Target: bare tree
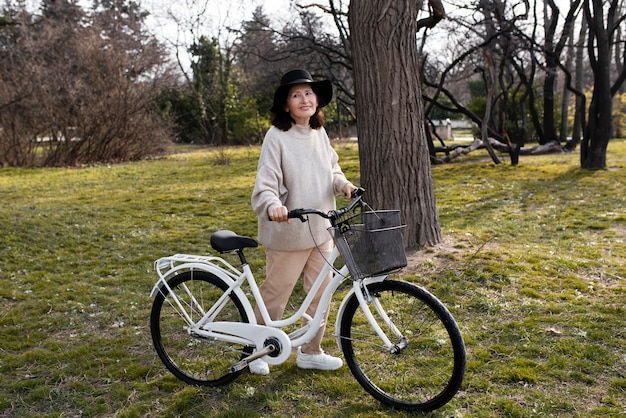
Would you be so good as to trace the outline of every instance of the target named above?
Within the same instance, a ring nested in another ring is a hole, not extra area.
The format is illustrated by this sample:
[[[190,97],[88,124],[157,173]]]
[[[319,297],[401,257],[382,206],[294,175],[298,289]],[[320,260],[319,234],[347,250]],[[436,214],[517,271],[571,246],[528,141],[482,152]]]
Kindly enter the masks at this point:
[[[545,65],[545,74],[543,89],[543,117],[544,135],[540,139],[540,143],[558,142],[556,131],[555,110],[555,97],[557,74],[562,54],[572,33],[573,28],[581,0],[575,0],[570,2],[569,10],[565,18],[563,29],[559,37],[555,43],[555,40],[560,11],[554,0],[544,0],[544,35],[545,33],[542,49],[544,55]]]
[[[585,18],[581,20],[578,38],[575,42],[571,39],[572,47],[572,51],[568,56],[565,65],[560,65],[566,80],[564,84],[564,88],[575,95],[574,106],[574,117],[571,140],[567,141],[564,149],[568,151],[573,151],[580,145],[583,130],[586,125],[586,97],[584,92],[585,84],[585,76],[586,70],[584,58],[585,47],[584,46],[587,34],[587,26]],[[566,98],[571,96],[564,94],[563,105],[564,108],[570,104]],[[561,141],[564,141],[566,133],[563,131]],[[564,110],[562,114],[567,115],[568,110]],[[567,120],[564,116],[563,123]]]
[[[17,23],[12,30],[3,31],[3,47],[0,62],[0,163],[11,165],[31,165],[66,166],[97,162],[121,161],[156,154],[167,139],[167,129],[153,111],[153,99],[168,79],[163,72],[163,53],[156,43],[142,35],[139,10],[119,2],[109,2],[90,18],[74,4],[67,2],[49,2],[44,5],[44,18],[23,13],[14,15]]]
[[[448,66],[438,71],[428,71],[436,76],[425,79],[426,84],[435,88],[435,94],[427,98],[432,106],[441,106],[437,94],[445,92],[446,102],[455,104],[450,110],[464,114],[477,124],[489,139],[484,138],[480,146],[489,149],[489,143],[510,153],[512,164],[516,163],[518,154],[543,153],[563,150],[556,136],[557,129],[555,105],[558,100],[555,94],[559,69],[565,73],[567,80],[573,79],[571,72],[562,61],[563,52],[572,36],[574,25],[579,14],[581,0],[571,0],[567,9],[560,10],[553,0],[512,2],[504,0],[490,1],[478,0],[472,7],[482,15],[484,19],[478,19],[479,13],[463,13],[453,20],[457,31],[464,30],[461,36],[465,39]],[[457,68],[465,68],[472,65],[483,78],[485,97],[492,97],[487,105],[492,114],[479,117],[468,110],[461,101],[449,97],[454,93],[445,79],[449,73]],[[454,144],[454,153],[449,155],[450,147],[435,147],[434,150],[443,150],[447,155],[442,162],[459,153],[479,148],[474,143],[461,150],[461,146]],[[583,87],[578,85],[578,90],[568,81],[566,92],[574,92],[580,100]],[[493,76],[498,78],[498,91],[487,96],[489,86],[493,87]],[[481,56],[490,56],[495,63],[491,66],[486,58],[480,63],[478,51],[488,51]],[[567,117],[560,120],[562,136],[567,132]],[[525,144],[537,140],[540,146],[521,149]],[[575,146],[576,142],[572,141],[566,147]],[[540,82],[543,87],[540,92],[537,88]],[[483,123],[489,123],[486,133]]]
[[[506,0],[491,1],[479,0],[472,7],[476,13],[464,13],[448,22],[448,30],[457,29],[454,33],[464,39],[453,52],[451,61],[443,67],[439,64],[423,72],[424,82],[427,87],[425,98],[429,103],[427,116],[435,106],[447,111],[462,114],[480,127],[480,136],[472,143],[467,145],[455,144],[447,147],[442,141],[442,146],[430,148],[435,152],[444,152],[446,156],[442,158],[432,155],[435,162],[448,162],[460,155],[485,148],[495,163],[501,162],[493,148],[509,153],[513,164],[517,163],[520,149],[524,144],[528,130],[527,109],[532,97],[534,77],[528,77],[523,62],[524,57],[528,59],[528,43],[518,37],[520,22],[525,20],[529,11],[522,3],[514,10],[507,6]],[[470,103],[461,101],[457,96],[460,91],[468,90],[467,79],[476,80],[484,89],[484,104],[479,100],[469,109]],[[464,84],[453,91],[455,84],[448,82],[451,74]],[[423,65],[426,69],[428,56],[424,56]],[[484,108],[478,108],[477,104],[483,104]]]
[[[359,0],[351,2],[348,19],[351,33],[352,58],[357,102],[356,112],[361,170],[361,184],[367,189],[372,203],[379,208],[400,208],[407,225],[405,240],[410,247],[436,244],[441,240],[441,236],[426,139],[416,40],[420,7],[417,1],[401,0],[383,2],[376,0]]]
[[[584,0],[583,5],[585,18],[589,29],[588,35],[587,50],[591,68],[594,75],[593,92],[588,114],[588,119],[581,145],[581,167],[591,169],[602,169],[606,167],[606,150],[611,136],[612,116],[612,100],[626,78],[626,65],[621,64],[622,69],[616,76],[612,78],[611,60],[612,56],[611,49],[615,43],[618,28],[626,18],[623,13],[622,2],[618,0],[612,0],[608,2],[600,0]],[[622,60],[626,60],[626,54],[620,54]]]

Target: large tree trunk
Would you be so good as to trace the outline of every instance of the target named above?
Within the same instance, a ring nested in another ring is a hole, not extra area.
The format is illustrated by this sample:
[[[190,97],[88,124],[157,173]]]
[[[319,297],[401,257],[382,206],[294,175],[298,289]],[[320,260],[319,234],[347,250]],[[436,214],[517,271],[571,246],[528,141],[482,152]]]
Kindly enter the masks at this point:
[[[599,82],[596,78],[593,95],[589,111],[589,118],[586,130],[581,146],[581,167],[589,169],[602,169],[606,168],[606,152],[611,135],[612,113],[612,98],[608,90],[602,86],[603,82]]]
[[[543,117],[544,135],[539,141],[541,145],[557,141],[555,117],[554,118],[555,99],[554,95],[555,91],[555,87],[557,79],[556,74],[557,61],[554,57],[547,53],[546,54],[546,72],[543,89],[544,101]]]
[[[413,0],[380,1],[376,0],[357,0],[351,2],[349,17],[357,109],[357,125],[361,171],[361,184],[367,191],[368,201],[377,209],[399,208],[406,224],[405,235],[406,244],[411,247],[437,244],[442,239],[431,174],[428,148],[426,139],[416,40],[418,10],[418,2]]]
[[[545,36],[543,49],[545,61],[545,70],[546,72],[543,87],[543,97],[544,101],[543,106],[543,130],[544,136],[539,138],[540,146],[557,140],[554,112],[555,104],[555,89],[557,78],[557,67],[561,50],[557,50],[554,42],[554,38],[556,30],[556,25],[558,21],[558,10],[553,1],[543,2]]]
[[[612,103],[610,57],[611,59],[610,46],[611,41],[609,30],[605,26],[603,4],[603,0],[585,0],[585,15],[589,28],[589,34],[588,49],[591,67],[594,74],[594,88],[588,115],[588,122],[581,145],[581,167],[591,169],[602,169],[606,167],[606,151],[611,134],[612,114]],[[608,28],[613,22],[606,22]]]

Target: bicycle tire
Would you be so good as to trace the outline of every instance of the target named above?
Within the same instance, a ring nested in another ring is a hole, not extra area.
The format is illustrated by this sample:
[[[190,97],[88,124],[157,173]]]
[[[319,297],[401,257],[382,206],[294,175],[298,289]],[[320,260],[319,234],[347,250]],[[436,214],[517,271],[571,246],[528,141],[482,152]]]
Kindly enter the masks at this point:
[[[441,407],[451,400],[460,388],[465,373],[466,355],[464,342],[457,324],[448,310],[436,297],[426,290],[408,282],[393,280],[387,280],[366,286],[370,295],[378,300],[395,325],[408,340],[407,347],[393,355],[373,329],[360,308],[356,295],[352,295],[346,306],[340,322],[341,347],[350,370],[361,386],[378,401],[395,408],[416,411],[430,411]],[[378,322],[393,342],[395,336],[384,324],[382,320]],[[374,307],[370,304],[372,313],[378,318]]]
[[[180,310],[174,303],[167,288],[163,287],[155,297],[151,311],[150,326],[153,343],[159,357],[167,368],[178,378],[187,383],[199,386],[224,386],[237,378],[243,370],[231,372],[229,367],[252,352],[252,348],[221,341],[205,339],[193,336],[187,331],[189,327]],[[191,318],[195,321],[200,319],[204,314],[228,288],[228,284],[214,274],[202,271],[186,271],[168,280],[169,287],[177,296]],[[231,293],[230,299],[217,317],[217,321],[250,322],[240,299]],[[194,296],[198,304],[192,304],[190,294]]]

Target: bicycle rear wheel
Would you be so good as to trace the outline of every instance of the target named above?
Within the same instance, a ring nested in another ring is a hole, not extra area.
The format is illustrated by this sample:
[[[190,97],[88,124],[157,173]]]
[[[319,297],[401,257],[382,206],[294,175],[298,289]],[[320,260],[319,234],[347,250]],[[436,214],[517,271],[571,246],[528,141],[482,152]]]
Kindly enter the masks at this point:
[[[464,343],[458,326],[446,307],[434,296],[423,288],[404,281],[387,280],[366,286],[374,301],[369,306],[376,319],[393,343],[399,342],[399,338],[387,327],[374,306],[378,302],[388,317],[407,340],[407,346],[394,355],[384,345],[366,318],[355,295],[348,301],[340,323],[341,346],[347,363],[352,373],[365,390],[381,402],[396,408],[418,411],[430,411],[443,406],[456,394],[461,385],[465,370],[466,355]]]
[[[190,384],[205,386],[222,386],[234,381],[242,371],[230,373],[230,367],[235,363],[252,352],[252,348],[227,342],[193,336],[189,332],[190,325],[166,288],[164,286],[154,299],[151,313],[150,326],[153,343],[160,358],[168,369],[178,378]],[[215,303],[224,293],[228,286],[223,280],[213,274],[201,271],[188,271],[177,275],[168,281],[170,287],[179,300],[183,309],[193,321],[198,321]],[[217,321],[250,322],[241,301],[232,293],[230,298],[215,319]]]

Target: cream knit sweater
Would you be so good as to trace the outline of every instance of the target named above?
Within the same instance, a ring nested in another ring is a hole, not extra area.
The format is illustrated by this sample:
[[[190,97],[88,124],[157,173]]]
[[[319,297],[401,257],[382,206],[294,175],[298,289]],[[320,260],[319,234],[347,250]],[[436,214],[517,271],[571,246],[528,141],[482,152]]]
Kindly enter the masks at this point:
[[[265,136],[261,151],[255,185],[252,196],[252,206],[258,217],[258,239],[265,247],[283,251],[295,251],[312,248],[329,240],[331,236],[327,230],[330,225],[327,220],[315,215],[310,215],[308,223],[303,223],[297,218],[288,223],[271,222],[267,214],[272,207],[284,205],[290,210],[298,208],[312,208],[328,211],[336,208],[335,198],[349,182],[343,173],[338,163],[338,156],[331,146],[325,128],[315,130],[307,126],[293,125],[289,131],[282,131],[275,127],[270,128]]]

